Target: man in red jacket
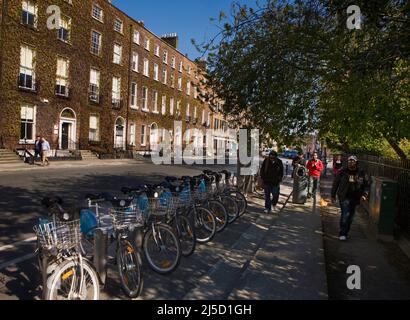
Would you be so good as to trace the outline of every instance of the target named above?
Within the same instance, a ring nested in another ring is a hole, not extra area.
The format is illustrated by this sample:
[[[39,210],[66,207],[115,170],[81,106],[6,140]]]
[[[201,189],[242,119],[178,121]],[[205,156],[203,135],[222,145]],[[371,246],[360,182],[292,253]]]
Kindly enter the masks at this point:
[[[318,189],[320,180],[321,172],[323,171],[324,167],[322,161],[318,159],[318,153],[314,151],[313,158],[314,159],[309,160],[306,165],[307,168],[309,172],[309,179],[308,196],[306,197],[310,198],[315,197],[317,189]]]

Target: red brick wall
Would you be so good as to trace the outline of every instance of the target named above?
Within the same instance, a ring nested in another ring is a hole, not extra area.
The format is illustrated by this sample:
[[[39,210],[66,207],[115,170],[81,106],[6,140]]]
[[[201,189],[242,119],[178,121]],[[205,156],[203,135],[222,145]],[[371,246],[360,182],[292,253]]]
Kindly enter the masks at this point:
[[[1,77],[2,89],[0,93],[0,107],[2,111],[0,119],[0,135],[8,147],[13,148],[18,147],[20,127],[20,106],[25,103],[37,106],[36,132],[45,135],[56,148],[58,144],[58,135],[54,134],[54,126],[59,126],[60,114],[64,108],[70,108],[75,112],[77,119],[77,139],[82,148],[88,148],[89,114],[98,114],[100,119],[100,146],[112,149],[114,141],[114,127],[116,119],[120,116],[137,124],[136,149],[147,149],[140,146],[140,138],[141,124],[149,125],[155,121],[159,126],[172,130],[174,118],[169,116],[169,98],[174,97],[175,101],[174,110],[175,114],[177,101],[181,101],[181,116],[184,121],[187,102],[191,105],[191,118],[197,105],[198,129],[201,125],[202,109],[208,107],[198,99],[193,99],[193,93],[188,97],[185,92],[187,81],[198,82],[195,75],[196,64],[188,59],[172,47],[151,33],[142,26],[104,0],[88,0],[76,1],[71,5],[62,0],[47,0],[37,1],[39,14],[37,30],[33,30],[21,24],[21,0],[10,0],[5,25],[5,36],[2,40],[4,45],[3,70]],[[21,43],[29,45],[36,49],[36,77],[39,88],[38,93],[24,92],[18,89],[17,83],[19,71]],[[46,11],[47,7],[58,3],[63,14],[72,18],[71,43],[67,44],[57,39],[57,30],[49,30],[46,26],[47,16]],[[57,56],[63,56],[70,60],[69,78],[70,86],[70,99],[59,98],[54,94]],[[152,89],[158,90],[158,109],[161,113],[162,94],[167,95],[167,116],[141,112],[142,85],[149,88],[148,106],[151,111]],[[90,67],[98,68],[101,72],[100,87],[101,101],[99,105],[90,103],[88,97]],[[112,108],[111,100],[112,76],[121,76],[121,97],[123,101],[122,108],[118,110]],[[91,54],[91,29],[102,33],[102,53],[100,57]],[[129,109],[129,84],[136,81],[138,88],[138,100],[139,110]],[[104,23],[100,23],[91,17],[92,3],[98,3],[104,12]],[[122,44],[122,65],[112,63],[114,42]],[[130,70],[130,54],[133,50],[139,53],[139,74]],[[112,30],[116,16],[123,21],[123,35]],[[148,57],[150,64],[150,78],[143,76],[143,57]],[[131,40],[133,27],[140,31],[140,45],[136,45]],[[153,64],[158,63],[160,81],[153,81]],[[150,38],[151,46],[150,53],[143,48],[143,40],[146,35]],[[162,68],[168,69],[168,85],[162,84]],[[183,78],[182,92],[177,90],[177,79],[180,74]],[[168,66],[162,62],[164,48],[168,51]],[[160,57],[154,56],[154,44],[160,44]],[[170,73],[175,73],[175,88],[170,87]],[[176,55],[176,70],[171,68],[171,56]],[[179,60],[183,60],[184,68],[182,74],[178,70]],[[187,75],[188,65],[192,67],[192,75]],[[149,130],[147,130],[147,143],[149,140]],[[46,99],[49,103],[42,103]]]

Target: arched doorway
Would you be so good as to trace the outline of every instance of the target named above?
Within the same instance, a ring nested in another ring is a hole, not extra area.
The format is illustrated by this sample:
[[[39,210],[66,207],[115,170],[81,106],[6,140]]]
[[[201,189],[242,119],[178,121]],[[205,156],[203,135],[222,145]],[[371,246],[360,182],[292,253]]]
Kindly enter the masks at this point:
[[[63,150],[76,150],[76,116],[75,111],[69,108],[64,108],[60,115],[59,132],[59,148]]]
[[[125,149],[125,121],[122,117],[118,117],[115,123],[114,136],[114,148],[119,149]]]

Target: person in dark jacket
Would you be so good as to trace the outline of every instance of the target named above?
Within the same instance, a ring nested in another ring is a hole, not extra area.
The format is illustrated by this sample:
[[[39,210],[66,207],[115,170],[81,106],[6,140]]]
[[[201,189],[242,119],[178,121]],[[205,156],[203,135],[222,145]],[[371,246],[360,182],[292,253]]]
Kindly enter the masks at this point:
[[[335,177],[331,193],[333,204],[336,200],[336,194],[339,200],[341,209],[340,228],[339,239],[342,241],[346,241],[352,224],[357,205],[359,205],[368,185],[365,176],[364,172],[358,169],[358,161],[356,156],[350,156],[348,159],[348,167],[341,170]]]
[[[280,191],[280,184],[282,181],[284,174],[284,169],[282,161],[278,158],[278,154],[273,151],[269,153],[269,157],[265,159],[261,167],[261,177],[263,181],[264,185],[265,195],[265,213],[269,213],[272,212],[272,208],[273,206],[273,211],[277,211],[276,207],[279,199]]]
[[[36,137],[34,152],[35,150],[35,158],[39,157],[41,153],[42,149],[42,144],[41,137],[39,136]]]

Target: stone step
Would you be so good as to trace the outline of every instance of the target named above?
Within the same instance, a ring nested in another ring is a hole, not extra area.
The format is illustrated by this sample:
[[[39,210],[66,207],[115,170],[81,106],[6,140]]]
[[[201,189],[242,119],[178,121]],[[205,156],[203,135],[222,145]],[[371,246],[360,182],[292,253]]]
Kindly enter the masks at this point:
[[[6,160],[0,159],[0,164],[15,163],[23,163],[23,161],[19,159],[8,159]]]

